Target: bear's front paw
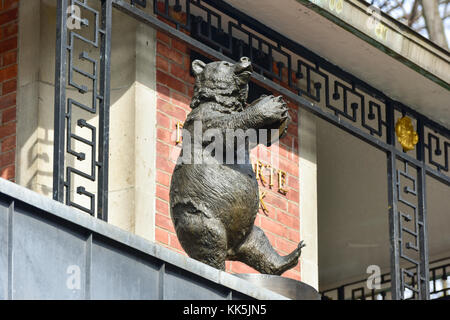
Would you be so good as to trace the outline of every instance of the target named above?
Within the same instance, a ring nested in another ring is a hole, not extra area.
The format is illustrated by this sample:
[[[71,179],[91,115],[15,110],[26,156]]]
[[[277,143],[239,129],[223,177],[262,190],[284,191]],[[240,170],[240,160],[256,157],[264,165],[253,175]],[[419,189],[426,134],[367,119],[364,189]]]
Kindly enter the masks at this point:
[[[272,96],[265,96],[260,99],[255,106],[259,114],[264,120],[265,124],[269,125],[276,124],[282,124],[285,120],[289,118],[288,108],[286,103],[281,96],[276,97]]]

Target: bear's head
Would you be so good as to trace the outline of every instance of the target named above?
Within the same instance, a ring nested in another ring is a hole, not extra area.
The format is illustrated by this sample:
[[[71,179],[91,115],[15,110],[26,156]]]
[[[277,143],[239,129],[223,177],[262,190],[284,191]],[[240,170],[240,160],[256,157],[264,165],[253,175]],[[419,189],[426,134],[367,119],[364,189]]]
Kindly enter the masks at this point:
[[[192,61],[192,68],[195,78],[194,95],[192,99],[191,106],[192,110],[197,107],[202,103],[209,102],[215,102],[234,111],[242,111],[246,104],[248,93],[248,84],[253,70],[249,58],[243,56],[238,63],[234,64],[224,61],[214,62],[207,64],[199,60]]]

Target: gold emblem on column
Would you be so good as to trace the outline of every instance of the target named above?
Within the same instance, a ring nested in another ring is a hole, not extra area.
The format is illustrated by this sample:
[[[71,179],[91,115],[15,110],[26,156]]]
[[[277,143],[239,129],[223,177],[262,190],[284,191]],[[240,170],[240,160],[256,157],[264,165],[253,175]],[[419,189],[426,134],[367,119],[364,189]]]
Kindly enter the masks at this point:
[[[179,121],[176,124],[176,139],[175,143],[178,144],[180,144],[182,141],[182,135],[183,123]]]
[[[396,135],[399,142],[403,148],[403,151],[407,152],[414,149],[419,140],[417,132],[414,129],[412,122],[410,118],[405,116],[398,120],[395,126]]]

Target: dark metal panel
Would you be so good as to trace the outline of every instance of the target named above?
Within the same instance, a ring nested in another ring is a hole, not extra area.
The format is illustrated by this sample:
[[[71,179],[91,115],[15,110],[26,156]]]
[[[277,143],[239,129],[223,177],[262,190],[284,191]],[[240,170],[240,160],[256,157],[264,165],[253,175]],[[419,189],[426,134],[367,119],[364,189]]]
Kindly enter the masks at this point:
[[[10,271],[13,276],[12,282],[13,288],[12,299],[84,299],[85,252],[85,237],[78,232],[67,228],[58,220],[53,221],[44,215],[35,214],[38,210],[24,204],[16,203],[13,221],[13,255],[12,260],[14,269]],[[80,278],[79,287],[76,281],[78,274]]]
[[[237,291],[242,297],[255,296],[264,299],[281,299],[280,295],[254,286],[243,280],[186,257],[161,246],[77,211],[8,181],[0,179],[0,279],[0,287],[3,295],[8,283],[12,283],[14,291],[5,298],[23,299],[160,299],[176,294],[183,297],[228,298],[230,290]],[[188,293],[171,293],[170,288],[179,288],[177,281]],[[73,288],[72,275],[80,275],[79,288]]]
[[[15,205],[15,201],[13,200],[9,202],[8,210],[8,245],[7,249],[8,253],[7,252],[8,260],[8,299],[12,299],[13,295],[13,277],[14,273],[13,264],[13,233]]]
[[[194,275],[189,275],[178,268],[170,265],[165,265],[164,283],[164,300],[222,300],[227,299],[230,290]]]
[[[9,284],[8,286],[9,264],[9,209],[9,203],[0,198],[0,300],[4,300],[8,298],[8,292]]]
[[[166,263],[162,263],[159,269],[158,278],[158,298],[159,300],[163,300],[164,298],[164,283],[165,271]]]
[[[117,299],[132,300],[137,299],[141,300],[150,299],[148,300],[158,299],[158,283],[160,262],[156,259],[144,258],[128,248],[122,248],[110,242],[94,237],[92,245],[92,252],[91,256],[92,260],[90,286],[91,284],[90,295],[91,299]]]
[[[247,296],[240,294],[242,293],[236,292],[233,291],[231,294],[231,300],[249,300],[251,299]]]
[[[85,276],[85,299],[90,301],[91,297],[91,285],[92,263],[92,249],[93,239],[93,235],[91,232],[87,238],[86,244],[85,267],[86,265]]]

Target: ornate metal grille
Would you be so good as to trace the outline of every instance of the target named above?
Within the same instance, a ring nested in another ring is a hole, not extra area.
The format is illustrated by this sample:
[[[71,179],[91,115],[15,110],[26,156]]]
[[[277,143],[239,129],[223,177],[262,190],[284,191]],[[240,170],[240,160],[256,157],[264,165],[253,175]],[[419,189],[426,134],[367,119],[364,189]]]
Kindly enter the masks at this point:
[[[58,4],[56,58],[55,100],[54,177],[53,198],[92,215],[96,213],[98,218],[107,220],[108,152],[109,123],[110,41],[112,6],[111,1],[101,1],[101,10],[97,10],[89,5],[88,0],[60,0]],[[83,181],[97,182],[97,194],[88,191]],[[75,9],[82,12],[91,19],[80,19],[79,15],[72,15]],[[81,128],[87,128],[89,139],[76,132]],[[90,159],[88,168],[78,169],[79,163]],[[98,124],[93,125],[85,118],[98,116]],[[78,94],[75,98],[67,96],[71,94],[68,89],[75,89]],[[73,190],[85,200],[73,200]],[[64,155],[64,151],[73,156],[72,165]],[[98,52],[98,56],[91,56],[90,51]],[[75,19],[75,23],[71,24],[68,19]],[[77,152],[77,146],[83,150]],[[90,150],[85,151],[82,145]],[[84,114],[76,111],[83,110]],[[81,52],[77,57],[76,52]]]
[[[164,0],[158,5],[157,0],[153,1],[154,16],[146,13],[139,8],[148,6],[147,0],[74,0],[70,2],[93,12],[101,20],[84,21],[83,25],[95,26],[96,41],[89,41],[66,28],[68,0],[60,0],[58,4],[58,19],[55,106],[55,169],[54,198],[64,202],[63,188],[66,188],[65,202],[93,215],[97,204],[97,216],[107,220],[107,193],[109,109],[109,73],[111,18],[111,8],[115,7],[140,21],[187,43],[194,49],[216,59],[235,61],[242,55],[250,57],[255,67],[254,80],[284,95],[295,102],[303,109],[331,123],[386,153],[388,168],[389,223],[391,244],[391,269],[392,299],[404,299],[405,288],[411,290],[414,298],[425,299],[429,297],[429,267],[428,259],[425,179],[426,175],[433,177],[446,185],[450,185],[448,152],[450,144],[450,131],[401,103],[391,99],[378,90],[322,58],[299,44],[294,42],[220,0]],[[92,100],[92,105],[88,106],[76,100],[66,99],[66,66],[67,62],[69,66],[69,85],[87,95],[88,89],[72,81],[72,73],[78,73],[94,82],[94,90],[98,79],[99,92]],[[395,123],[403,115],[413,119],[419,138],[415,153],[405,153],[395,137]],[[78,58],[90,62],[94,67],[94,73],[83,72],[73,66],[73,41],[76,37],[95,47],[100,45],[100,56],[96,59],[84,52]],[[72,149],[71,140],[77,140],[92,148],[92,155],[91,170],[84,173],[68,165],[64,176],[64,148],[66,139],[67,154],[74,155],[77,161],[85,161],[85,154]],[[73,133],[70,124],[73,106],[92,113],[99,113],[99,127],[91,126],[86,120],[78,119],[77,126],[86,128],[92,132],[92,140],[87,140]],[[90,207],[80,206],[70,199],[70,192],[73,188],[71,177],[72,173],[98,183],[97,199],[81,185],[75,190],[90,199]],[[89,7],[87,3],[100,2],[101,13]],[[173,24],[174,28],[160,20],[156,16],[166,19]],[[184,13],[184,19],[173,13]],[[408,268],[400,267],[409,262]],[[98,171],[98,178],[95,173],[95,166]]]
[[[323,300],[388,300],[392,298],[390,290],[391,288],[391,273],[386,273],[379,276],[379,289],[368,289],[367,285],[367,279],[363,279],[359,281],[352,282],[338,287],[326,290],[321,293]],[[430,291],[430,295],[432,299],[449,299],[450,295],[450,290],[448,278],[450,275],[450,258],[447,258],[430,263],[429,277],[431,286]],[[415,291],[410,290],[408,287],[414,287],[414,283],[412,279],[416,278],[414,267],[406,270],[408,273],[413,274],[412,278],[407,284],[404,299],[413,299],[415,296]]]

